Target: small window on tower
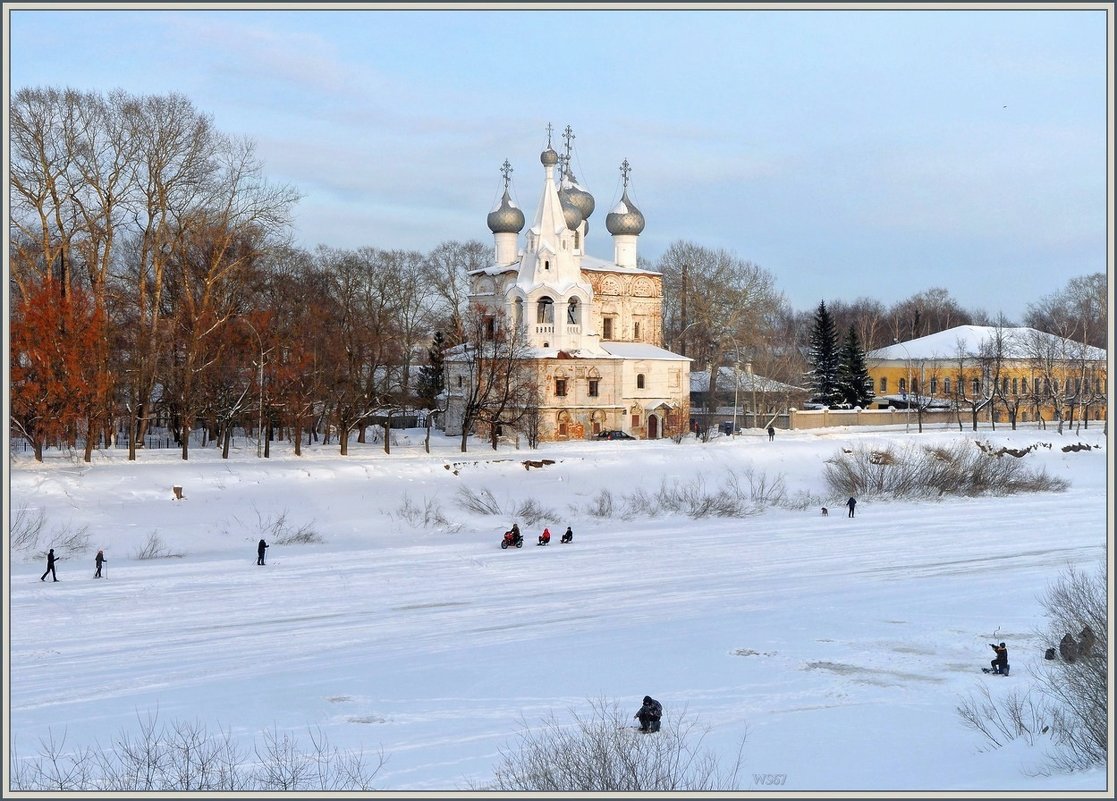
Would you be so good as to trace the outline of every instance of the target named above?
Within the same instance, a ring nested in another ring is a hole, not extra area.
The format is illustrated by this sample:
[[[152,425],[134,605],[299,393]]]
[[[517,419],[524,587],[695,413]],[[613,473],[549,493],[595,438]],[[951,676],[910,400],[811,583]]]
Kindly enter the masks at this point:
[[[637,389],[645,389],[645,378],[644,374],[637,374]]]
[[[550,267],[549,260],[545,260],[544,265],[544,270],[549,270]]]
[[[640,339],[641,331],[640,322],[634,322],[634,340],[639,341]]]
[[[603,325],[603,340],[613,340],[613,319],[610,317],[606,317],[602,319]]]
[[[555,383],[555,394],[559,397],[566,397],[566,378],[556,378]]]

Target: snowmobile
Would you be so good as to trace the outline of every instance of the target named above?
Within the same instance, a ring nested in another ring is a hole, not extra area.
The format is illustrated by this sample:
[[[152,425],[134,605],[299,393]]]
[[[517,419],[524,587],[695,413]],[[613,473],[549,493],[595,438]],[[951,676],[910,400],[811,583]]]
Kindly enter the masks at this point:
[[[506,531],[503,536],[503,539],[501,543],[501,548],[506,549],[511,546],[518,548],[522,548],[523,544],[523,536],[517,531]]]

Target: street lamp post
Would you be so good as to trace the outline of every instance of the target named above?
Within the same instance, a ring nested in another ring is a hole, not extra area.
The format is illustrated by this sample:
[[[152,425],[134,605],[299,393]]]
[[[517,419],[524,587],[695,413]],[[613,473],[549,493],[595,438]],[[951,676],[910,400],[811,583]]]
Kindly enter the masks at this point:
[[[257,365],[258,401],[257,457],[257,458],[263,458],[263,374],[264,358],[265,354],[263,349],[262,340],[254,326],[245,318],[240,319],[250,328],[257,339],[259,350],[259,359]]]
[[[907,379],[905,387],[905,391],[906,395],[905,400],[906,412],[905,433],[910,433],[911,402],[910,398],[911,394],[911,363],[910,354],[904,344],[899,342],[898,338],[894,338],[894,343],[898,345],[904,350],[906,358],[907,374]]]
[[[735,383],[733,421],[732,434],[736,437],[737,429],[738,403],[740,358],[739,347],[735,337],[730,337],[735,347],[735,362],[734,379]]]

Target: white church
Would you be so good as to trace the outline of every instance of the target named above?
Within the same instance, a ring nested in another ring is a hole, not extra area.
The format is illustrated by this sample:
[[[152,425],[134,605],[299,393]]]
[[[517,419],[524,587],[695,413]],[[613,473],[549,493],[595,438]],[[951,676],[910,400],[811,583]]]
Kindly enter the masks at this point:
[[[637,438],[653,439],[686,433],[689,419],[689,359],[662,348],[662,274],[637,267],[637,241],[645,226],[644,216],[627,196],[631,168],[626,159],[621,166],[623,189],[619,203],[606,215],[605,227],[613,240],[612,262],[586,254],[588,221],[595,209],[595,198],[578,183],[570,166],[571,128],[565,128],[566,152],[563,158],[552,147],[549,125],[547,145],[540,157],[543,172],[542,191],[535,215],[521,242],[526,216],[509,198],[510,164],[503,162],[504,194],[486,220],[495,240],[493,265],[471,273],[471,302],[524,328],[540,396],[540,440],[591,439],[602,431],[621,430]],[[447,434],[461,434],[461,395],[454,392],[466,376],[460,366],[447,362]]]

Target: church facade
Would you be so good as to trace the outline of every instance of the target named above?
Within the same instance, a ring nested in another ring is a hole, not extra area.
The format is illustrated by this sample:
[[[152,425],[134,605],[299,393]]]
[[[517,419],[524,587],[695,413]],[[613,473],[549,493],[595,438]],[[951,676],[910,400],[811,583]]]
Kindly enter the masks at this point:
[[[619,430],[639,439],[653,439],[686,433],[689,419],[689,359],[662,348],[662,274],[637,267],[637,243],[646,221],[628,195],[630,167],[626,159],[621,166],[624,187],[620,201],[606,216],[605,227],[613,240],[613,259],[609,261],[587,255],[588,220],[596,208],[593,196],[578,184],[570,165],[571,130],[567,126],[565,158],[548,145],[539,158],[543,169],[542,191],[531,225],[524,231],[526,219],[508,193],[510,165],[504,161],[504,195],[486,219],[494,238],[494,260],[490,266],[471,273],[471,302],[511,325],[521,326],[530,352],[527,360],[539,391],[539,439],[546,441],[592,438],[604,431]],[[445,426],[448,434],[461,433],[461,401],[455,402],[455,387],[462,386],[462,368],[447,360],[448,407]]]

